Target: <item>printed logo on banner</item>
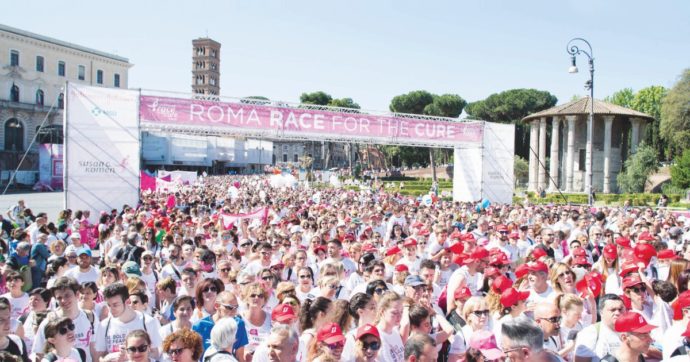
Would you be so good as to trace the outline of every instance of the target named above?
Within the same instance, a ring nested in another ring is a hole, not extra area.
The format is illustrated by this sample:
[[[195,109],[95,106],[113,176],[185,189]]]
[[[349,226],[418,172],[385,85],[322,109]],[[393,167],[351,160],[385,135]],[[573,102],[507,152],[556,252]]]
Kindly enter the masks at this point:
[[[93,107],[91,111],[94,117],[104,116],[103,115],[110,117],[117,117],[117,113],[118,112],[105,110],[97,106]]]
[[[155,97],[151,103],[147,105],[151,112],[158,114],[162,118],[168,120],[173,120],[177,119],[177,112],[174,104],[161,104],[160,99]]]

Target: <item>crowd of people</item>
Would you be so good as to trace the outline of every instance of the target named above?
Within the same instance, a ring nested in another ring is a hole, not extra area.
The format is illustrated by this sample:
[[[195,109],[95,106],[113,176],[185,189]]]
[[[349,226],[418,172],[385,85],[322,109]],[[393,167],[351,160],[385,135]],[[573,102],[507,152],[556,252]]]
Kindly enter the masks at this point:
[[[53,219],[20,200],[0,217],[0,266],[0,360],[47,362],[198,361],[209,362],[232,361],[570,361],[690,361],[690,219],[663,208],[508,205],[452,202],[435,199],[429,207],[416,198],[388,193],[381,184],[361,192],[337,188],[273,187],[266,176],[214,176],[170,191],[145,192],[138,205],[125,205],[115,210],[63,210]]]

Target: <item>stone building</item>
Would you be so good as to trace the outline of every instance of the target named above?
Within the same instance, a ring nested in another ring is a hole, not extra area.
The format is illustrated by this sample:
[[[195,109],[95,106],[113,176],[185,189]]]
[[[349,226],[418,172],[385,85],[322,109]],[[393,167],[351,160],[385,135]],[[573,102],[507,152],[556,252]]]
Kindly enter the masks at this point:
[[[192,63],[192,93],[199,95],[209,95],[218,96],[220,93],[220,52],[221,44],[209,38],[199,38],[192,41],[193,50]]]
[[[545,190],[549,192],[583,192],[587,191],[586,163],[587,125],[591,104],[589,96],[527,116],[521,120],[530,126],[529,191]],[[616,179],[629,155],[635,152],[645,132],[645,127],[655,119],[646,114],[595,99],[594,106],[592,153],[593,188],[595,192],[614,193],[618,191]]]
[[[126,58],[0,24],[0,170],[14,170],[31,143],[39,127],[45,119],[44,127],[36,143],[62,143],[62,131],[64,99],[64,86],[67,81],[76,83],[115,88],[128,88],[128,71],[132,65]],[[33,145],[21,166],[21,170],[38,171],[37,144]]]

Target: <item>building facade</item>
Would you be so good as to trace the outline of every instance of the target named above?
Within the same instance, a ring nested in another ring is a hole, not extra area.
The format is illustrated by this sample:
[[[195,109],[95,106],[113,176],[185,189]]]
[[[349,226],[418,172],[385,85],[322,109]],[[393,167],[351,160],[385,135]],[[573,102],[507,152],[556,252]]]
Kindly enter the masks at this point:
[[[587,124],[592,105],[589,96],[533,114],[522,119],[530,128],[529,190],[537,192],[543,191],[550,192],[562,191],[572,193],[586,192],[588,184],[586,169]],[[594,100],[592,152],[592,180],[593,190],[597,193],[618,193],[617,176],[622,170],[625,160],[635,152],[645,133],[646,125],[656,120],[649,115],[602,101]]]
[[[37,143],[62,143],[62,109],[64,105],[64,90],[66,81],[90,85],[126,89],[128,85],[128,72],[132,65],[127,58],[107,53],[60,40],[0,24],[0,170],[15,170],[26,150],[30,151],[21,166],[21,170],[38,171]],[[42,123],[44,127],[37,142],[29,149],[30,145]]]
[[[199,38],[192,41],[193,54],[192,57],[192,93],[199,95],[207,95],[218,96],[220,93],[220,52],[221,44],[209,38]]]

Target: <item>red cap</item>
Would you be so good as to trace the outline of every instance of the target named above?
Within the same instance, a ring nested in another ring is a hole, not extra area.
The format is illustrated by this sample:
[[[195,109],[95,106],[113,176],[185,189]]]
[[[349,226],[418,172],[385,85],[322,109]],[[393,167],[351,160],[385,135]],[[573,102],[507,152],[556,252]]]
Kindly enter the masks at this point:
[[[417,245],[417,241],[413,238],[408,238],[404,241],[403,246],[404,247],[416,247]]]
[[[395,266],[395,271],[398,272],[408,272],[409,270],[408,266],[404,264],[399,264]]]
[[[463,235],[462,241],[473,242],[471,243],[476,243],[476,239],[472,233],[467,233]]]
[[[327,344],[331,344],[341,342],[345,340],[340,326],[336,323],[327,323],[321,327],[318,331],[317,336],[317,341],[326,343]]]
[[[512,232],[509,234],[509,238],[512,239],[519,239],[519,233],[517,232]]]
[[[458,242],[450,246],[449,250],[453,253],[456,254],[462,254],[464,250],[464,246],[462,242]]]
[[[516,289],[511,287],[506,289],[501,293],[500,302],[504,307],[511,307],[515,305],[520,301],[527,300],[530,294],[530,291],[519,291]]]
[[[581,247],[579,247],[572,250],[572,253],[574,257],[587,257],[587,253],[585,249]]]
[[[643,282],[638,275],[634,274],[624,278],[622,282],[622,286],[624,290],[635,286],[641,284],[643,284]]]
[[[344,236],[344,240],[346,240],[355,241],[356,239],[355,235],[351,233],[349,233]]]
[[[319,252],[317,251],[321,251],[325,253],[326,252],[326,248],[324,246],[320,245],[316,247],[313,250],[315,254]]]
[[[671,305],[674,313],[673,318],[675,320],[683,320],[683,315],[682,310],[690,307],[690,291],[686,291],[681,293],[677,298]]]
[[[461,299],[465,300],[470,298],[472,295],[471,290],[467,287],[460,287],[455,290],[454,295],[454,299]]]
[[[500,275],[500,271],[496,268],[492,266],[489,266],[485,268],[483,273],[484,277],[485,278],[496,277]]]
[[[362,251],[365,252],[372,252],[378,250],[372,245],[374,244],[368,243],[364,243],[362,247]]]
[[[494,279],[491,286],[492,290],[497,294],[501,294],[503,292],[507,289],[512,287],[514,285],[513,284],[512,280],[503,275],[500,275]]]
[[[643,232],[638,236],[637,240],[640,241],[654,241],[655,239],[651,233],[647,232]]]
[[[366,335],[371,335],[379,339],[380,341],[380,335],[378,330],[377,327],[371,324],[365,324],[357,329],[356,335],[356,339],[360,339],[362,337]]]
[[[278,304],[272,311],[271,316],[271,320],[282,323],[289,323],[296,319],[298,315],[296,315],[293,307],[289,304]]]
[[[677,259],[678,257],[673,250],[669,249],[665,249],[657,253],[657,258],[661,260],[670,260]]]
[[[417,235],[423,236],[427,236],[430,235],[430,231],[427,229],[422,229],[418,231]]]
[[[504,253],[499,251],[499,252],[492,256],[490,260],[489,265],[499,265],[499,266],[511,264],[507,257]]]
[[[648,265],[651,260],[651,258],[657,255],[655,248],[650,244],[646,244],[638,243],[634,249],[634,256],[639,260],[643,262]]]
[[[397,254],[401,251],[399,247],[397,246],[393,246],[386,251],[385,256],[389,256]]]
[[[620,246],[627,248],[629,248],[631,247],[631,243],[630,239],[623,237],[619,237],[615,239],[615,243]]]
[[[586,257],[578,256],[577,256],[573,258],[572,265],[574,265],[578,266],[583,265],[588,267],[591,266],[591,262],[590,264]]]
[[[502,360],[505,356],[504,352],[498,348],[495,336],[491,331],[484,330],[480,330],[473,333],[469,341],[468,345],[473,348],[480,351],[485,360]]]
[[[612,259],[616,259],[617,257],[617,247],[613,244],[608,244],[603,248],[603,253],[606,258]]]
[[[639,270],[639,266],[634,262],[629,262],[622,265],[619,274],[622,277],[630,273],[635,272]]]
[[[522,264],[518,266],[515,271],[515,274],[518,279],[521,278],[529,273],[529,271],[527,265],[528,264]]]
[[[526,264],[527,266],[528,271],[533,272],[541,272],[548,273],[549,269],[547,265],[544,263],[540,261],[533,261]]]
[[[453,263],[454,263],[460,266],[464,265],[469,262],[474,262],[474,260],[472,260],[468,254],[460,253],[462,254],[456,254],[453,258]]]
[[[475,248],[471,255],[472,259],[479,260],[485,259],[489,257],[489,253],[488,250],[482,247],[479,247]]]
[[[533,250],[531,254],[534,260],[539,260],[539,259],[548,255],[544,249],[538,247]]]
[[[620,333],[624,332],[643,333],[647,333],[658,327],[653,325],[648,324],[642,315],[638,313],[634,312],[627,312],[623,314],[615,321],[614,328],[615,331]]]
[[[508,231],[508,227],[506,225],[502,224],[501,224],[497,226],[496,229],[499,232],[506,232]]]
[[[585,275],[583,279],[582,279],[576,283],[576,289],[583,295],[588,295],[591,291],[591,294],[595,297],[599,296],[601,292],[602,288],[602,282],[600,278],[589,275]]]

